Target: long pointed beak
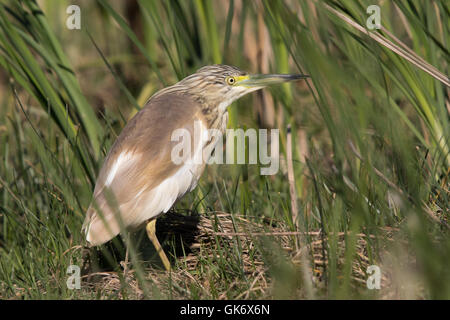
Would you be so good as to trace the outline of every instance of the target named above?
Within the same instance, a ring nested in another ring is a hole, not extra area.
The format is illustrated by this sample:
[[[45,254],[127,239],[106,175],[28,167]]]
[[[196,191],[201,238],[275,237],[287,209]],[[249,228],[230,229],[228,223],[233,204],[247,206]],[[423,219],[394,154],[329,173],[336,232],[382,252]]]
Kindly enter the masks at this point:
[[[257,87],[262,88],[271,85],[294,81],[309,78],[309,75],[293,74],[264,74],[262,75],[253,75],[243,76],[237,79],[236,85],[238,86],[253,87]]]

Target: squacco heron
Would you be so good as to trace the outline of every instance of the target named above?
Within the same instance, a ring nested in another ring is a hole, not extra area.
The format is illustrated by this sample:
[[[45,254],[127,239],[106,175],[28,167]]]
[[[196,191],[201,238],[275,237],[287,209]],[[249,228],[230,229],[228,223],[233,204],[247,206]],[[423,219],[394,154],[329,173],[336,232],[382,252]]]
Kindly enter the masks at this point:
[[[87,211],[83,227],[87,240],[91,246],[101,245],[119,234],[123,228],[134,229],[146,224],[146,231],[167,270],[170,270],[170,264],[155,234],[156,219],[171,208],[178,199],[195,188],[200,177],[211,154],[203,154],[204,161],[200,164],[188,159],[183,163],[175,163],[171,159],[171,153],[174,143],[171,138],[173,130],[183,128],[194,134],[194,122],[201,123],[202,129],[218,129],[223,133],[226,128],[228,117],[227,107],[239,98],[246,94],[270,85],[307,78],[306,75],[271,74],[267,75],[250,75],[235,67],[224,65],[206,66],[172,86],[162,89],[152,96],[145,105],[126,125],[108,153],[98,176],[93,195],[93,201]],[[217,140],[205,139],[194,139],[192,150],[209,153]],[[108,200],[108,195],[113,195],[114,201]]]

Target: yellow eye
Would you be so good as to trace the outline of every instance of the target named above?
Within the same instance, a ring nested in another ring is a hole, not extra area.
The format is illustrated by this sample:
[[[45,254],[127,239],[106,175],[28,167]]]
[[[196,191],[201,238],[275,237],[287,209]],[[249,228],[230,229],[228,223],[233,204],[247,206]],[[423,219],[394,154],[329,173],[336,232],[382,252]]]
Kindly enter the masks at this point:
[[[236,81],[234,77],[230,76],[226,78],[226,83],[229,85],[234,85]]]

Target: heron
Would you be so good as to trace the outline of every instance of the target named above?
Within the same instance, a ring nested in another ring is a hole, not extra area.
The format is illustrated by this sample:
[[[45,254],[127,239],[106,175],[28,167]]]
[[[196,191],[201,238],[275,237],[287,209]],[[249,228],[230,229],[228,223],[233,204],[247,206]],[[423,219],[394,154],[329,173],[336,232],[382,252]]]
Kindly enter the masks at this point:
[[[201,123],[201,130],[216,129],[223,133],[226,129],[228,120],[228,108],[234,101],[247,94],[270,85],[308,78],[305,74],[249,74],[234,66],[222,65],[205,66],[173,85],[165,88],[152,95],[144,106],[125,126],[110,149],[99,172],[93,194],[93,199],[87,211],[82,229],[90,246],[96,246],[106,243],[124,230],[135,230],[145,226],[148,237],[155,247],[166,270],[171,270],[169,261],[156,236],[156,219],[170,209],[176,201],[195,188],[216,143],[219,139],[193,139],[195,145],[191,146],[195,153],[202,153],[204,161],[200,163],[187,159],[182,163],[174,163],[171,158],[174,142],[171,138],[173,131],[182,128],[194,135],[194,123]]]

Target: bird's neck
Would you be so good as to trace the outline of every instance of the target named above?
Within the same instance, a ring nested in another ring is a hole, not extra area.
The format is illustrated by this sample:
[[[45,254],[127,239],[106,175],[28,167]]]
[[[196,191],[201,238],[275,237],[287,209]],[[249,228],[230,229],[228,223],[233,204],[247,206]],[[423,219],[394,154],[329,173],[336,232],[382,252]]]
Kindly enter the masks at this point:
[[[228,106],[233,102],[227,100],[217,103],[201,103],[202,113],[206,123],[208,129],[218,129],[223,133],[226,128],[226,123],[228,118],[228,114],[227,110]],[[225,126],[224,124],[225,121]]]

